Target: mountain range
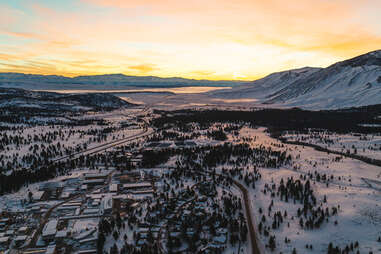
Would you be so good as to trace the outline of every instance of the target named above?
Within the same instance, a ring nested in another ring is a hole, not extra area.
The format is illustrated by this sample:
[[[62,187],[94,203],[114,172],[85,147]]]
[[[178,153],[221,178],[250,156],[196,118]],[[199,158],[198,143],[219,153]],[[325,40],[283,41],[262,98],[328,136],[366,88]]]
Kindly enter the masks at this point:
[[[0,87],[21,88],[35,90],[52,90],[69,89],[78,90],[83,89],[102,90],[127,89],[143,87],[156,87],[164,88],[198,86],[230,87],[229,89],[217,90],[206,94],[212,99],[256,99],[259,103],[282,107],[297,107],[316,110],[323,109],[336,109],[381,104],[381,49],[337,63],[324,68],[307,67],[274,73],[256,81],[220,81],[198,80],[179,78],[164,78],[149,76],[128,76],[121,74],[98,75],[92,76],[80,76],[72,78],[52,75],[37,75],[17,73],[0,73]]]
[[[176,77],[168,78],[164,78],[152,76],[130,76],[122,74],[111,74],[99,75],[85,76],[69,77],[53,75],[41,75],[17,73],[0,73],[0,87],[5,87],[20,88],[34,90],[58,90],[62,89],[69,90],[87,89],[92,90],[116,90],[134,88],[165,88],[184,87],[195,86],[230,87],[243,84],[248,82],[242,81],[222,81],[200,80],[180,78]]]

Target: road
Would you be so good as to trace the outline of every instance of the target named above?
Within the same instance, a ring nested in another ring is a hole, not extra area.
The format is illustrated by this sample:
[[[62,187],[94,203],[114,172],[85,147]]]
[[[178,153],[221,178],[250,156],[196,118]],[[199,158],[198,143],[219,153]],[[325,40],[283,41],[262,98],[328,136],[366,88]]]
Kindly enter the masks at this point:
[[[255,230],[255,222],[253,218],[252,219],[252,214],[249,195],[247,189],[242,184],[237,181],[233,179],[232,179],[235,186],[239,188],[243,195],[245,210],[248,224],[250,239],[252,254],[263,254],[263,252],[259,246],[259,239],[256,231]]]
[[[50,160],[50,162],[54,162],[61,161],[67,159],[74,159],[77,155],[92,154],[97,153],[122,144],[133,140],[153,134],[154,132],[153,130],[149,130],[148,125],[149,124],[145,122],[145,126],[144,126],[142,131],[136,134],[129,136],[128,137],[116,140],[93,147],[77,152],[61,157],[56,159]]]

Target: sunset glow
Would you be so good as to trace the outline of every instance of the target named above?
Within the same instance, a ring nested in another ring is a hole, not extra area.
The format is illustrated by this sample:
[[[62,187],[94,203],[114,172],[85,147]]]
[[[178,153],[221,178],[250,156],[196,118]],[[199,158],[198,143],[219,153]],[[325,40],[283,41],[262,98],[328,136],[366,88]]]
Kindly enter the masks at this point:
[[[276,71],[307,66],[326,66],[338,61],[381,48],[381,20],[379,16],[381,0],[291,0],[286,2],[281,0],[192,0],[188,1],[170,0],[142,0],[138,1],[120,0],[67,0],[63,1],[43,0],[34,1],[22,0],[13,1],[0,1],[0,72],[20,72],[38,74],[52,74],[69,76],[112,73],[122,73],[128,75],[149,75],[165,77],[178,76],[199,79],[225,79],[252,80]]]

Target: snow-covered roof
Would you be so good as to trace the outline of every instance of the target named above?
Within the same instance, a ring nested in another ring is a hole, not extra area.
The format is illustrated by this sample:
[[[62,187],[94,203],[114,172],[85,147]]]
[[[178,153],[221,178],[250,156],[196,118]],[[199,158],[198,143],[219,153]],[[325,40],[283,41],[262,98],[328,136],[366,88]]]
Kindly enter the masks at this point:
[[[112,192],[117,192],[118,190],[118,184],[111,184],[109,187],[109,191]]]
[[[10,239],[10,237],[0,237],[0,243],[4,243],[9,241]]]
[[[64,192],[61,194],[61,198],[66,198],[70,197],[71,193],[69,192]]]
[[[44,195],[45,191],[34,191],[33,194],[33,196],[32,196],[34,200],[41,200],[42,196]]]
[[[24,232],[28,230],[28,227],[26,226],[22,226],[24,227],[20,227],[18,230],[18,232]]]
[[[7,235],[12,235],[16,232],[13,230],[8,230],[4,233]]]
[[[61,230],[57,232],[55,237],[58,238],[65,238],[67,235],[67,231],[65,230]]]
[[[83,212],[84,216],[86,214],[98,214],[99,213],[99,209],[95,208],[87,208],[89,209],[85,209]]]
[[[94,179],[92,180],[87,180],[83,181],[83,184],[100,184],[104,183],[104,179]]]
[[[139,183],[133,183],[123,184],[123,188],[129,189],[130,188],[141,188],[150,187],[152,186],[151,183],[147,182],[141,182]]]
[[[49,221],[45,226],[43,230],[43,234],[42,235],[46,237],[47,236],[55,235],[57,231],[58,220],[54,219],[53,219]]]
[[[17,236],[15,239],[15,241],[26,241],[27,237],[26,235],[20,235],[22,236]]]
[[[107,172],[103,173],[86,173],[84,174],[85,178],[105,178],[109,175],[108,174]]]
[[[102,214],[104,214],[106,210],[111,210],[112,208],[112,196],[106,196],[102,199],[101,204],[101,210]]]
[[[45,254],[51,254],[55,253],[56,247],[56,245],[49,245],[46,250]]]
[[[45,182],[47,183],[42,183],[39,188],[39,190],[51,190],[59,188],[63,186],[63,184],[59,182]]]

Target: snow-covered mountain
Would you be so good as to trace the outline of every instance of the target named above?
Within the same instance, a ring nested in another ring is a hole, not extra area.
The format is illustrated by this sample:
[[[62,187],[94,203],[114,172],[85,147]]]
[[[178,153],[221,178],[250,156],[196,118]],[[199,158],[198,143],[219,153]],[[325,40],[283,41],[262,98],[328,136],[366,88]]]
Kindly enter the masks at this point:
[[[230,90],[213,91],[210,96],[222,98],[253,98],[258,99],[261,103],[310,109],[333,109],[364,106],[368,105],[381,104],[381,49],[344,61],[336,63],[326,68],[305,68],[287,71],[271,74],[264,78],[253,82],[251,84],[237,87]]]
[[[235,87],[232,89],[213,91],[208,93],[214,97],[220,97],[232,99],[238,99],[253,98],[261,100],[265,100],[267,98],[272,94],[288,86],[294,82],[298,80],[302,79],[320,70],[320,68],[304,67],[304,68],[273,73],[261,79],[242,85]]]

